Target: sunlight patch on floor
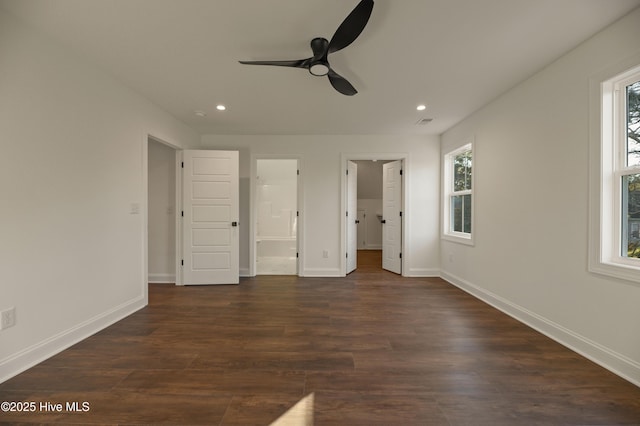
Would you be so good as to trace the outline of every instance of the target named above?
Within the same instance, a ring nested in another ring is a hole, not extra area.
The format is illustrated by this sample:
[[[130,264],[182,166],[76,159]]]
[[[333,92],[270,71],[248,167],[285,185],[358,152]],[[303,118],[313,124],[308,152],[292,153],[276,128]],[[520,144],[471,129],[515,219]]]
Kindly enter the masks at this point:
[[[312,393],[302,399],[269,426],[313,426],[313,420],[314,394]]]

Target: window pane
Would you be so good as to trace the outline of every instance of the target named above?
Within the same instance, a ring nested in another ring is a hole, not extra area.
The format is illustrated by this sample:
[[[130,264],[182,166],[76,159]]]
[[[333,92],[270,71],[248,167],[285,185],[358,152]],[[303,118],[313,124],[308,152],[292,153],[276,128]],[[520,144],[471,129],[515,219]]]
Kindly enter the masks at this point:
[[[640,174],[631,174],[623,177],[623,192],[622,197],[623,201],[622,210],[622,256],[640,258]]]
[[[466,181],[466,185],[465,189],[470,190],[472,189],[472,151],[468,151],[466,155],[466,166],[467,172]]]
[[[466,173],[466,169],[464,165],[464,158],[462,155],[454,156],[454,191],[461,191],[465,189],[466,178],[465,177]]]
[[[467,151],[454,157],[454,191],[470,190],[471,188],[472,156],[471,151]]]
[[[628,132],[627,143],[627,166],[635,166],[640,165],[640,81],[633,84],[626,87],[627,121],[627,128]]]
[[[471,198],[471,194],[463,196],[463,214],[464,230],[463,232],[467,233],[471,233],[471,205],[472,207]]]
[[[451,216],[450,220],[451,226],[451,230],[455,232],[467,233],[471,234],[471,203],[472,197],[469,193],[468,195],[454,196],[451,197]]]
[[[462,210],[463,200],[463,196],[452,196],[451,199],[451,218],[450,222],[452,226],[452,231],[459,232],[463,232]]]

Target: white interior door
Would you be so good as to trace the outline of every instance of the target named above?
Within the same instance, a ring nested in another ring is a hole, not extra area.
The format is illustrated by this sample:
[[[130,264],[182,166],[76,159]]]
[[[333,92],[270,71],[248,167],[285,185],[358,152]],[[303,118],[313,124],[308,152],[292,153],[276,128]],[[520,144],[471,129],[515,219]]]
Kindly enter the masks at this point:
[[[401,249],[402,247],[402,214],[401,210],[402,196],[402,161],[400,160],[383,164],[383,267],[382,268],[401,275],[402,269]]]
[[[346,219],[347,241],[347,250],[346,273],[348,274],[354,271],[357,266],[357,180],[357,164],[352,161],[347,161],[347,206]]]
[[[183,285],[203,284],[239,284],[239,184],[238,151],[186,150],[183,153],[183,203],[182,234],[183,242],[182,265]]]

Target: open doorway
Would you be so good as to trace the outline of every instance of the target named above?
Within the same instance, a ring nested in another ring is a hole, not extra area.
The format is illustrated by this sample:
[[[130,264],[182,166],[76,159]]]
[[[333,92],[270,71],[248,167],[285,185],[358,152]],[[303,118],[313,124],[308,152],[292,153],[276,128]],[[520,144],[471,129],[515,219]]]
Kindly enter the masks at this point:
[[[391,156],[379,158],[353,155],[348,158],[343,156],[346,171],[343,184],[343,201],[345,209],[345,218],[343,230],[345,253],[345,275],[362,266],[366,266],[368,272],[377,264],[379,270],[384,269],[399,274],[403,273],[404,260],[402,255],[405,230],[403,212],[405,208],[404,184],[403,173],[404,156]]]
[[[358,166],[357,181],[357,250],[382,251],[382,232],[383,228],[382,224],[383,202],[382,192],[383,184],[383,164],[387,161],[355,160],[354,162]]]
[[[175,161],[176,149],[149,137],[147,147],[147,192],[148,196],[147,203],[147,260],[148,282],[153,283],[176,283],[176,166]]]
[[[256,275],[296,275],[298,271],[298,173],[299,168],[297,159],[256,159],[256,183],[255,190],[256,222],[255,233]]]

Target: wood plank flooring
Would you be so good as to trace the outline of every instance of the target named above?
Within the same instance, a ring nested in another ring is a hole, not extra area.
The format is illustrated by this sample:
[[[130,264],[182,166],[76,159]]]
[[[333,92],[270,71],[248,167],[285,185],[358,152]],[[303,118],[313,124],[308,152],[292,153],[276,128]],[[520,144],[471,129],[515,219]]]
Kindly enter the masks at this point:
[[[37,366],[0,385],[0,401],[88,402],[88,412],[48,412],[0,413],[1,423],[251,425],[268,425],[307,394],[315,393],[315,425],[621,425],[640,424],[640,389],[437,278],[403,278],[380,269],[379,252],[359,252],[359,269],[345,278],[302,278],[291,276],[263,276],[241,280],[239,286],[176,287],[169,285],[151,285],[149,306]]]

